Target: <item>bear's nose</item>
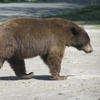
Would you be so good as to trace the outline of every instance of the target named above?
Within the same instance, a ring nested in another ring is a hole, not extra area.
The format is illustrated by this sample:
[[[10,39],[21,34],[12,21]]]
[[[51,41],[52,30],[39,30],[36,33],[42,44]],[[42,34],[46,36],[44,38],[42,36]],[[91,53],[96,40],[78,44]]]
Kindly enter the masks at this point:
[[[87,53],[89,53],[93,52],[93,50],[91,50]]]
[[[88,43],[88,44],[84,46],[84,50],[86,53],[90,53],[94,51],[93,50],[92,47],[90,43]]]

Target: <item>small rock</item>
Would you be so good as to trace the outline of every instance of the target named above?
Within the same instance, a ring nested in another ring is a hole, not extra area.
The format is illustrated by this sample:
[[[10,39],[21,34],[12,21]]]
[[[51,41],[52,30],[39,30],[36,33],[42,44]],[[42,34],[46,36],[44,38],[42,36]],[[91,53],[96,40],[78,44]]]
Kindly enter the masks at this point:
[[[63,95],[63,93],[59,93],[56,95]]]
[[[36,97],[35,96],[34,100],[38,100],[40,98]]]

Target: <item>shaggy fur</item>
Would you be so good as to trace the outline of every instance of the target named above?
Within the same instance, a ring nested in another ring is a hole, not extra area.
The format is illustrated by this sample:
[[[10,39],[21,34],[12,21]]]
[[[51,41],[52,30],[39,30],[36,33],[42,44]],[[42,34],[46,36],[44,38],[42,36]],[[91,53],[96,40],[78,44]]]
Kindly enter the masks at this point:
[[[68,77],[64,76],[61,76],[59,75],[61,67],[61,63],[64,53],[66,46],[72,46],[78,49],[82,48],[81,49],[87,52],[91,52],[93,50],[84,50],[84,45],[90,44],[90,40],[89,37],[85,31],[85,30],[80,27],[74,23],[70,21],[62,19],[57,18],[43,19],[22,18],[15,18],[17,19],[12,19],[7,21],[0,25],[0,66],[1,68],[5,60],[10,64],[16,75],[20,78],[32,78],[30,77],[34,74],[32,72],[28,74],[26,74],[26,72],[24,60],[26,58],[34,57],[39,55],[48,66],[52,75],[54,79],[65,79]]]

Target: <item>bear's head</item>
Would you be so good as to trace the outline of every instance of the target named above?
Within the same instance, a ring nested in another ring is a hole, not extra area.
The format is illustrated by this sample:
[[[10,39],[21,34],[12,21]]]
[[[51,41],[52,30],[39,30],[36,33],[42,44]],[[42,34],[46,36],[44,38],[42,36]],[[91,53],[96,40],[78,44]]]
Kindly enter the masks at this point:
[[[80,28],[73,27],[72,26],[71,31],[75,38],[75,44],[73,45],[72,46],[79,50],[82,50],[87,53],[91,53],[93,51],[92,47],[90,43],[90,39],[87,33],[83,28],[79,27]]]

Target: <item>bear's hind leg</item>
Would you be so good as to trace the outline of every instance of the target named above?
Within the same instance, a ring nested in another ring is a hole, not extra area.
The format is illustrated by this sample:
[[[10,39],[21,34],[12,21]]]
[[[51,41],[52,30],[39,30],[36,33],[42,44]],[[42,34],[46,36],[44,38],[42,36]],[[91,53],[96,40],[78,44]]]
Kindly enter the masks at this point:
[[[28,74],[26,74],[26,72],[24,60],[10,59],[9,58],[8,62],[14,71],[17,76],[22,79],[28,79],[32,77],[33,76],[33,72],[32,72]]]

